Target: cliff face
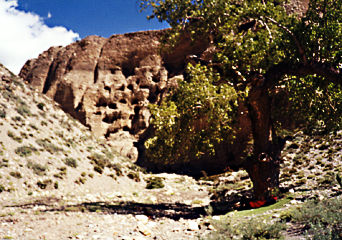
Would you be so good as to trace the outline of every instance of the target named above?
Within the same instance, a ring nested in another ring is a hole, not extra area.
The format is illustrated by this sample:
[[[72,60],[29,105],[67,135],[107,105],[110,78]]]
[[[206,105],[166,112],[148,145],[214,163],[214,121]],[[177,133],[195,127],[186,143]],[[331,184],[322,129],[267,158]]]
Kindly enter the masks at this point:
[[[108,39],[95,36],[91,36],[65,47],[53,47],[43,53],[36,59],[29,60],[22,69],[19,75],[41,92],[58,102],[64,110],[89,127],[96,136],[104,136],[109,139],[121,154],[136,158],[137,153],[133,143],[142,131],[148,127],[150,114],[147,108],[148,104],[159,101],[165,89],[176,83],[175,79],[183,76],[177,76],[184,68],[187,55],[192,54],[201,54],[207,46],[206,42],[193,44],[185,38],[171,53],[160,53],[160,39],[164,31],[147,31],[113,36]]]
[[[37,59],[29,60],[23,67],[19,75],[39,91],[45,94],[60,104],[63,110],[67,112],[91,129],[96,136],[107,138],[119,153],[132,159],[137,159],[137,150],[132,144],[140,138],[146,138],[142,134],[148,128],[150,114],[147,108],[149,103],[155,103],[160,101],[165,91],[171,86],[177,83],[177,79],[183,77],[182,72],[190,55],[196,55],[204,59],[210,59],[210,47],[208,50],[208,42],[205,38],[200,42],[193,43],[185,37],[180,42],[171,52],[161,52],[160,39],[166,30],[130,33],[121,35],[114,35],[108,39],[95,36],[90,36],[82,40],[64,47],[53,47],[39,55]],[[231,150],[236,157],[240,155],[250,134],[250,122],[245,116],[237,120],[244,130],[238,133],[239,140]],[[194,163],[198,169],[218,168],[223,169],[227,166],[227,146],[222,146],[222,150],[214,166],[208,161]],[[305,12],[309,0],[292,0],[286,7],[289,12]],[[248,110],[241,109],[240,113]]]

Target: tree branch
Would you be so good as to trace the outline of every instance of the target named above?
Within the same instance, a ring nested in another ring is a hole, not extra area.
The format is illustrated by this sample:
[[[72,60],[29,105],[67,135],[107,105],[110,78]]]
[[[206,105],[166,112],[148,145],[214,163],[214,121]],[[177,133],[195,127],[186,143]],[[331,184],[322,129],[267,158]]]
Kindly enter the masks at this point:
[[[292,31],[278,22],[272,18],[268,17],[260,16],[261,19],[265,18],[267,20],[276,25],[285,31],[291,36],[297,47],[300,55],[301,55],[304,64],[307,64],[307,57],[306,57],[304,49],[300,42],[296,37]]]
[[[332,67],[322,63],[299,64],[283,63],[280,63],[269,69],[265,75],[265,80],[263,86],[267,88],[270,88],[274,86],[286,75],[290,75],[294,76],[303,77],[310,75],[317,75],[323,77],[329,81],[335,84],[342,86],[342,72]]]

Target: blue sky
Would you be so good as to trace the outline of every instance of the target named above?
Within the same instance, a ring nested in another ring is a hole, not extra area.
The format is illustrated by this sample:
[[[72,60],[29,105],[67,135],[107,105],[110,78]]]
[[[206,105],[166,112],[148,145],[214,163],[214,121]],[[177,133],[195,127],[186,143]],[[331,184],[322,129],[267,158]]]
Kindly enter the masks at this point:
[[[154,19],[149,22],[146,18],[148,12],[144,11],[140,13],[139,2],[136,0],[19,0],[18,3],[19,4],[18,9],[30,12],[34,12],[41,16],[46,18],[45,23],[51,27],[61,25],[76,32],[83,38],[89,35],[97,35],[105,37],[109,37],[113,34],[130,32],[142,30],[167,28],[167,23],[161,23]],[[50,13],[51,17],[47,18]]]
[[[85,37],[89,35],[96,35],[107,37],[115,34],[145,30],[160,29],[168,27],[167,23],[161,23],[156,20],[150,20],[145,19],[149,12],[140,12],[138,0],[0,0],[0,33],[0,54],[0,62],[13,72],[18,74],[21,68],[28,59],[35,58],[41,53],[52,46],[65,46],[77,40]]]

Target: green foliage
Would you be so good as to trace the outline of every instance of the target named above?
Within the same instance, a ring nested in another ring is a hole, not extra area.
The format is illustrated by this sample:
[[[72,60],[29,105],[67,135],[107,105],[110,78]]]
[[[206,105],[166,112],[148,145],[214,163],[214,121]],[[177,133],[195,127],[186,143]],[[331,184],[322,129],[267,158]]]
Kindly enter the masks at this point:
[[[310,201],[305,204],[301,208],[297,209],[291,213],[292,221],[304,225],[304,229],[306,229],[306,233],[310,235],[312,239],[326,240],[331,239],[342,239],[342,223],[341,219],[342,213],[342,202],[340,198],[331,199],[320,201]]]
[[[189,80],[179,81],[179,85],[174,94],[169,96],[160,106],[152,105],[150,107],[153,118],[151,122],[156,130],[155,137],[148,140],[145,144],[147,157],[152,161],[157,162],[164,161],[168,164],[182,163],[199,158],[205,154],[215,155],[215,147],[223,141],[233,141],[234,137],[234,132],[232,128],[234,112],[237,105],[238,96],[234,88],[227,84],[219,85],[218,86],[213,84],[221,79],[209,69],[201,65],[194,66],[188,65]]]
[[[302,126],[320,126],[329,129],[341,128],[342,118],[342,102],[341,81],[330,80],[329,72],[341,73],[342,63],[342,23],[342,0],[311,0],[308,11],[303,17],[298,17],[296,13],[291,15],[286,12],[283,5],[285,1],[278,0],[264,1],[254,0],[248,1],[226,0],[203,0],[199,1],[185,0],[140,0],[142,9],[152,7],[152,13],[149,18],[156,18],[160,21],[167,21],[172,28],[167,35],[167,44],[173,46],[182,35],[186,34],[190,35],[192,39],[202,41],[207,35],[216,49],[216,53],[212,60],[221,67],[222,76],[231,77],[225,80],[244,85],[258,75],[267,75],[268,71],[278,64],[286,64],[291,67],[287,70],[288,74],[279,75],[276,85],[285,88],[289,98],[290,109],[282,109],[278,114],[284,115],[284,111],[289,110],[288,116],[294,116],[307,123]],[[300,65],[312,66],[311,70],[306,72],[292,71],[295,67]],[[322,71],[315,75],[315,63],[324,64]]]

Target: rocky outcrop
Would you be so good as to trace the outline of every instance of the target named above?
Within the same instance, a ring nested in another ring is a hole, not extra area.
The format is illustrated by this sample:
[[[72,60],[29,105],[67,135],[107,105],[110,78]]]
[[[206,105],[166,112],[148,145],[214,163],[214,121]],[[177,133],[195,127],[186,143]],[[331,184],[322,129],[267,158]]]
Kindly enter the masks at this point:
[[[158,102],[167,88],[176,83],[175,78],[184,70],[187,54],[200,54],[208,46],[206,41],[194,44],[188,39],[184,38],[178,46],[171,52],[161,53],[160,40],[165,31],[148,31],[113,36],[108,39],[96,36],[90,36],[82,40],[64,47],[53,47],[43,53],[36,59],[29,60],[22,69],[19,75],[38,90],[58,102],[64,110],[89,127],[95,135],[99,137],[103,136],[111,140],[112,144],[122,154],[134,159],[138,155],[132,143],[137,140],[142,131],[148,127],[150,114],[147,108],[148,104]]]
[[[162,52],[160,40],[167,30],[130,33],[121,35],[114,35],[108,39],[96,36],[90,36],[82,40],[64,47],[53,47],[43,53],[36,59],[29,60],[22,69],[19,75],[38,90],[53,99],[61,105],[62,109],[90,128],[97,137],[105,137],[120,153],[133,159],[137,159],[137,150],[132,143],[149,135],[147,130],[143,135],[141,134],[148,128],[150,115],[147,104],[159,102],[168,88],[177,83],[176,79],[183,77],[182,73],[188,60],[190,55],[197,55],[202,60],[209,60],[215,49],[210,48],[207,39],[203,38],[201,42],[193,43],[190,39],[183,37],[176,47],[169,51]],[[224,168],[227,163],[228,154],[225,146],[215,166],[205,159],[203,163],[196,162],[194,166],[188,166],[193,169],[209,168]],[[241,147],[250,134],[250,124],[244,116],[239,121],[243,126],[244,131],[239,134],[239,138],[242,142],[234,147],[234,154],[242,152]],[[288,11],[304,12],[307,7],[308,0],[292,0],[288,6]]]

